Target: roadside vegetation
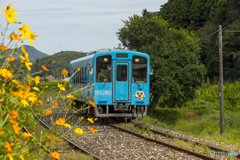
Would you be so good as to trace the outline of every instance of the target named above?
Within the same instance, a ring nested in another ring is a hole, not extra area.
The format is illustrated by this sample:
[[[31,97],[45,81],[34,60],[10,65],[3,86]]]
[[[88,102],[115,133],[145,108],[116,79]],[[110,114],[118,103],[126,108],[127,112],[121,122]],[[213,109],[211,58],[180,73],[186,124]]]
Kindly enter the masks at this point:
[[[171,108],[162,105],[162,101],[164,97],[160,98],[158,104],[153,113],[144,118],[143,121],[149,123],[153,125],[160,126],[171,129],[175,131],[213,141],[236,145],[240,145],[239,137],[240,133],[240,85],[239,80],[231,84],[227,82],[224,86],[224,105],[225,127],[225,134],[223,135],[220,134],[220,111],[219,88],[219,84],[212,84],[212,86],[208,80],[208,83],[204,85],[196,91],[196,97],[191,101],[187,102],[179,108]],[[156,123],[152,122],[155,120],[159,121]]]

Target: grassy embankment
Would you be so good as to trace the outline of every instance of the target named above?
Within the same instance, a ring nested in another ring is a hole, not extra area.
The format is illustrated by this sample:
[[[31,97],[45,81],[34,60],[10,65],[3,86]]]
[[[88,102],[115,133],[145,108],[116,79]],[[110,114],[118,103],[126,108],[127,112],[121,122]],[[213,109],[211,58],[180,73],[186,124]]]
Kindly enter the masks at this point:
[[[240,85],[238,80],[233,84],[224,84],[224,102],[225,114],[224,112],[225,120],[225,134],[223,135],[220,134],[220,111],[219,88],[219,84],[213,85],[209,83],[196,91],[197,93],[195,99],[192,101],[188,102],[178,109],[165,107],[165,108],[156,107],[152,115],[148,114],[148,116],[143,119],[143,121],[154,125],[175,130],[175,131],[209,140],[220,142],[228,144],[240,145]],[[159,121],[156,123],[152,123],[156,119]]]
[[[49,86],[44,90],[44,96],[42,97],[45,101],[47,99],[45,98],[52,97],[56,97],[59,91],[58,85],[59,84],[57,83],[62,84],[65,82],[63,81],[49,81],[47,82],[41,82],[39,83],[39,87],[40,91],[42,91],[45,86]],[[68,81],[65,85],[65,89],[68,90],[69,88],[69,83]],[[37,92],[37,94],[40,93],[40,92]]]

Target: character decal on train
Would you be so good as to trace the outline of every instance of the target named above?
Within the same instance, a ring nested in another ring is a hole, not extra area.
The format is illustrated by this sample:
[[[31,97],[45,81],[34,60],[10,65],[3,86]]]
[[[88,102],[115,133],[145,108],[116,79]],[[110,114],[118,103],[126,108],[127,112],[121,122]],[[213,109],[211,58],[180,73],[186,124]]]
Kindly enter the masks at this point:
[[[133,96],[134,98],[134,96],[138,99],[136,100],[140,99],[143,100],[144,96],[145,98],[146,96],[144,92],[140,87],[135,93]]]

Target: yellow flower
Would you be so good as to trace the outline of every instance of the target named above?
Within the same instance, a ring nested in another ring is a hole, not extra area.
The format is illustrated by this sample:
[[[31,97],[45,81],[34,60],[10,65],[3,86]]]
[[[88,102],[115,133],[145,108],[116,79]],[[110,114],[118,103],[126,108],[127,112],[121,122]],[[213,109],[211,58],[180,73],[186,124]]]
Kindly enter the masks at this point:
[[[64,126],[67,127],[71,129],[72,128],[70,124],[66,123],[65,122]]]
[[[11,5],[9,4],[7,8],[7,10],[4,6],[5,12],[5,14],[4,12],[7,21],[10,23],[14,24],[14,20],[18,21],[18,19],[14,17],[18,15],[18,14],[14,12],[14,8],[15,10],[14,6],[11,10]]]
[[[51,136],[52,137],[49,136],[46,137],[51,140],[56,140]]]
[[[39,100],[35,103],[38,103],[42,105],[43,105],[43,102],[40,100]]]
[[[60,118],[56,121],[54,122],[58,125],[62,125],[66,123],[66,120],[64,119]]]
[[[46,116],[52,113],[52,110],[47,111],[46,114],[45,112]]]
[[[0,75],[5,78],[7,79],[12,77],[12,74],[8,69],[4,68],[2,69],[0,69]]]
[[[94,102],[90,100],[89,101],[89,105],[90,103],[93,107],[97,107],[95,103],[94,105]]]
[[[15,156],[15,153],[7,153],[7,156],[6,154],[5,158],[9,157],[9,160],[14,160],[12,156]]]
[[[94,123],[93,118],[87,118],[87,119],[89,122]]]
[[[10,114],[9,119],[13,118],[17,118],[19,114],[18,111],[12,110],[10,112],[11,116]]]
[[[37,90],[35,91],[40,91],[38,87],[32,87],[32,89]]]
[[[73,95],[69,94],[65,96],[67,97],[65,98],[76,99]]]
[[[26,22],[25,25],[24,23],[22,27],[21,25],[21,28],[17,31],[20,32],[21,37],[22,35],[22,40],[24,40],[24,36],[29,37],[30,36],[30,32],[31,28],[27,28],[28,26],[28,25]]]
[[[20,155],[21,160],[25,160],[23,156],[24,155]]]
[[[68,71],[65,69],[66,70],[62,70],[61,73],[63,76],[67,76],[68,75]]]
[[[94,127],[87,126],[87,127],[91,132],[95,133],[96,131],[92,128]]]
[[[74,132],[77,134],[83,135],[81,134],[83,134],[83,130],[84,129],[76,128]]]
[[[43,65],[42,64],[42,68],[46,71],[49,71],[49,69]]]
[[[60,154],[57,152],[55,151],[51,153],[51,156],[56,159],[59,159],[60,158]]]
[[[11,146],[13,146],[13,143],[10,143],[6,141],[5,142],[6,145],[4,145],[4,148],[8,149],[9,152],[12,152],[12,150]]]
[[[82,68],[78,68],[77,71],[80,71],[81,69]]]
[[[26,138],[31,137],[32,137],[32,134],[30,133],[24,132],[21,136]]]
[[[23,52],[24,56],[24,57],[21,55],[18,56],[23,60],[20,60],[20,62],[26,66],[28,70],[31,70],[30,65],[32,65],[31,61],[30,63],[28,58],[28,54],[25,50],[23,45],[21,48]]]
[[[10,34],[11,38],[14,40],[21,41],[21,39],[18,35],[14,34]]]
[[[37,97],[36,97],[35,93],[32,92],[30,93],[29,94],[28,100],[32,102],[33,103],[35,103],[37,101]]]
[[[54,105],[57,109],[58,105],[58,104],[55,100],[54,102]]]
[[[24,107],[28,107],[29,105],[29,104],[26,100],[22,99],[21,100],[21,105],[22,103]]]
[[[11,57],[7,58],[7,61],[14,61],[15,59],[15,57],[11,55]]]
[[[60,90],[65,91],[65,87],[61,84],[58,83],[58,88],[59,86]]]
[[[19,124],[15,125],[13,123],[13,126],[12,126],[14,130],[15,133],[18,134],[19,134],[19,133],[21,129],[18,125]]]
[[[39,35],[34,34],[37,32],[32,33],[32,31],[30,31],[29,36],[26,38],[30,40],[30,44],[33,45],[33,44],[32,40],[36,40],[35,36],[36,37]]]
[[[83,116],[79,118],[79,121],[83,120],[85,118]]]
[[[3,135],[4,133],[4,131],[0,130],[0,135]]]
[[[40,77],[39,76],[35,76],[35,78],[33,80],[37,86],[40,82]]]
[[[0,48],[4,50],[8,50],[9,48],[7,46],[3,45],[1,45]]]
[[[1,91],[0,89],[0,94],[5,94],[5,90],[4,87]]]

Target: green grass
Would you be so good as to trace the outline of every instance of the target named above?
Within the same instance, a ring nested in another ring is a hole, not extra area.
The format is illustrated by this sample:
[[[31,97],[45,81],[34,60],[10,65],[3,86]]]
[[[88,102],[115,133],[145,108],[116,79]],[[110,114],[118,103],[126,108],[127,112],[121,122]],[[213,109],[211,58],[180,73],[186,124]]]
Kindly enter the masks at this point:
[[[202,115],[198,115],[196,111],[185,108],[177,109],[179,110],[173,109],[165,109],[158,107],[155,108],[153,115],[149,115],[143,119],[143,121],[157,126],[163,126],[161,127],[172,129],[179,132],[193,136],[195,136],[214,141],[221,142],[229,144],[240,145],[239,137],[240,133],[240,113],[232,112],[225,112],[225,134],[223,135],[220,134],[220,112]],[[160,120],[156,123],[153,123],[154,118]]]
[[[39,83],[39,87],[40,91],[42,91],[42,89],[46,86],[48,86],[48,88],[44,90],[44,96],[42,98],[45,100],[50,97],[56,97],[60,89],[58,87],[58,83],[61,84],[65,83],[63,82],[65,81],[59,81],[61,82],[55,81],[51,81],[49,82],[44,83],[44,82]],[[65,87],[66,90],[70,89],[69,88],[69,82],[66,82]],[[38,95],[40,92],[37,92]],[[32,89],[31,89],[32,91],[34,90]]]
[[[196,95],[195,99],[186,103],[181,107],[177,108],[169,108],[166,105],[165,108],[160,108],[158,104],[152,115],[149,115],[142,120],[153,125],[160,126],[167,128],[190,135],[200,137],[204,139],[225,143],[229,144],[240,145],[239,137],[240,133],[240,84],[238,80],[233,84],[228,83],[224,84],[224,106],[225,114],[224,112],[225,120],[225,134],[221,135],[220,132],[220,111],[219,88],[219,84],[214,85],[210,85],[209,80],[208,83],[201,88],[196,91]],[[156,123],[152,123],[156,119],[159,121]],[[161,104],[161,98],[158,103]]]
[[[45,91],[50,90],[51,91],[55,90],[59,90],[58,86],[58,82],[60,84],[64,84],[64,82],[66,81],[50,81],[48,82],[40,82],[39,85],[40,92],[45,86],[49,86],[45,89]],[[70,89],[69,88],[69,82],[66,82],[65,85],[64,85],[66,90]],[[35,86],[35,84],[32,84],[32,86]],[[35,90],[30,90],[33,91]]]

